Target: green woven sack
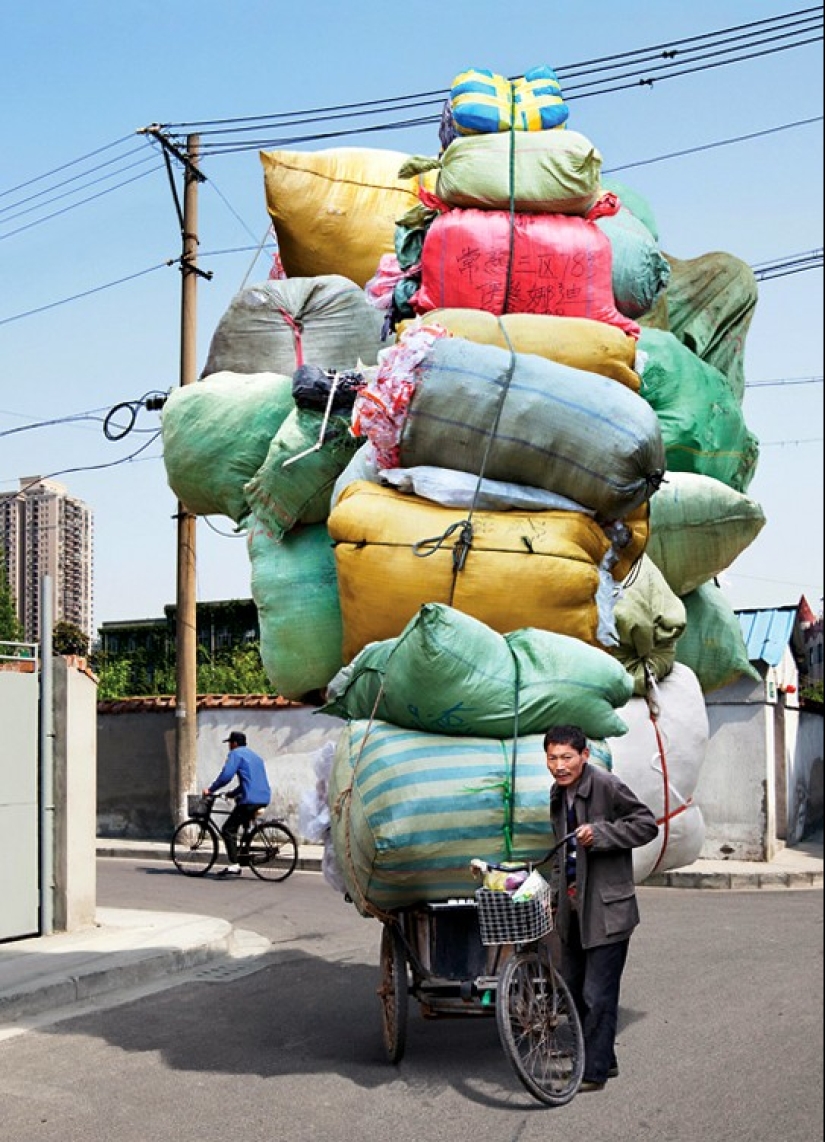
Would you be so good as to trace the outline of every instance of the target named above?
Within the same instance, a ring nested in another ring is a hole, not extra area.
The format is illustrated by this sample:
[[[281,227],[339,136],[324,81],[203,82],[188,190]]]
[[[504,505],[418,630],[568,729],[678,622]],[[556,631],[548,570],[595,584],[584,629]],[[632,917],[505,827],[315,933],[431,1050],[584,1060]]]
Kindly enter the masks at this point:
[[[747,429],[741,408],[724,375],[696,355],[673,334],[659,329],[643,328],[639,341],[639,350],[647,357],[641,369],[641,394],[655,410],[660,423],[669,471],[691,472],[711,476],[741,492],[746,491],[754,475],[758,458],[758,441]]]
[[[616,711],[631,699],[634,683],[624,668],[612,656],[575,638],[530,627],[502,636],[474,617],[441,603],[425,603],[397,638],[368,644],[329,684],[324,712],[350,719],[376,717],[399,726],[455,736],[470,735],[497,738],[544,732],[549,724],[577,724],[590,737],[621,737],[628,729]]]
[[[451,468],[503,481],[537,487],[563,495],[607,519],[622,518],[649,499],[666,465],[659,422],[648,401],[612,379],[527,353],[515,353],[455,336],[437,339],[417,368],[417,383],[402,430],[399,467],[443,466],[447,457]]]
[[[648,675],[658,682],[671,672],[675,659],[677,641],[685,629],[686,615],[684,604],[668,585],[663,575],[647,555],[643,555],[614,608],[614,616],[620,645],[610,652],[633,678],[635,696],[645,696],[648,689]]]
[[[276,372],[291,376],[301,363],[315,364],[323,368],[343,370],[356,367],[357,363],[374,364],[382,344],[381,337],[382,315],[367,301],[363,289],[353,281],[336,273],[309,277],[293,277],[269,280],[248,286],[237,293],[218,323],[211,340],[202,376],[227,371],[242,373]],[[325,240],[315,233],[307,236],[306,247],[318,252],[312,243]],[[346,214],[345,210],[330,208],[330,216]],[[301,204],[292,203],[289,209],[299,209]]]
[[[602,177],[602,190],[616,194],[622,203],[646,228],[655,241],[659,241],[659,232],[653,209],[645,197],[636,191],[618,180],[607,177]]]
[[[554,842],[548,803],[551,781],[546,765],[542,735],[511,740],[438,736],[401,728],[378,720],[347,722],[339,737],[328,785],[332,845],[350,897],[363,915],[373,908],[390,909],[471,896],[476,886],[468,866],[474,857],[489,861],[536,861],[544,857]],[[605,742],[589,742],[592,762],[609,769],[610,753]]]
[[[447,147],[440,159],[436,190],[437,197],[455,207],[507,210],[530,213],[547,212],[585,216],[600,195],[601,155],[589,139],[574,130],[559,131],[490,133],[458,137]]]
[[[738,619],[720,588],[709,581],[683,597],[687,618],[686,627],[676,646],[676,660],[691,669],[698,679],[703,692],[708,693],[726,686],[743,676],[758,681],[761,675],[750,663]]]
[[[758,298],[758,285],[753,271],[748,264],[731,254],[715,251],[685,261],[667,254],[671,269],[670,281],[665,295],[667,328],[689,349],[723,375],[737,403],[742,404],[745,384],[744,363],[746,340]]]
[[[249,507],[258,519],[278,538],[298,523],[316,523],[325,521],[329,513],[331,495],[336,480],[363,442],[349,433],[349,419],[343,416],[332,416],[324,426],[324,413],[309,409],[294,408],[283,422],[272,440],[265,460],[251,480],[244,485],[243,492]]]
[[[612,283],[616,307],[625,316],[637,318],[650,311],[666,288],[670,277],[670,265],[644,223],[625,207],[621,206],[616,214],[597,217],[593,222],[610,240],[612,255]]]
[[[293,406],[291,378],[272,373],[240,374],[223,372],[214,374],[207,379],[172,390],[162,411],[163,457],[169,486],[188,511],[196,515],[225,515],[242,525],[250,511],[242,489],[265,459],[272,439]]]
[[[279,542],[252,516],[248,533],[248,551],[251,564],[251,592],[258,611],[260,626],[260,653],[265,672],[279,694],[285,698],[299,699],[309,692],[324,687],[341,666],[342,625],[333,550],[326,526],[318,524],[295,528]]]
[[[758,503],[711,477],[687,473],[668,472],[664,481],[650,503],[650,532],[645,554],[659,569],[673,592],[682,596],[726,570],[758,536],[766,522],[764,512]]]

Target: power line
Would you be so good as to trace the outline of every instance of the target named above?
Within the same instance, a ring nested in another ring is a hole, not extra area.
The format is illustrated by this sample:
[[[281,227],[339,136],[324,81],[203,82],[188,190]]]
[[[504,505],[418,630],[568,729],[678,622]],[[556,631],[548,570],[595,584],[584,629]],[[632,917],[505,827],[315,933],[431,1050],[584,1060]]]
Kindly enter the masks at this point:
[[[169,260],[108,283],[101,285],[71,296],[4,318],[0,318],[0,326],[7,324],[92,295],[136,279],[164,267],[168,267],[174,264],[176,260]]]
[[[604,174],[610,174],[622,170],[635,168],[669,160],[680,157],[738,143],[822,121],[824,117],[820,115],[770,128],[673,152],[643,160],[639,160],[605,169]]]
[[[746,382],[744,388],[750,388],[784,387],[788,386],[817,384],[822,384],[823,376],[818,377],[783,379],[770,380],[757,382]]]
[[[32,185],[42,180],[98,155],[126,141],[133,142],[132,135],[122,137],[98,148],[80,157],[55,168],[43,174],[0,192],[0,198]]]
[[[795,273],[821,267],[823,262],[823,249],[819,248],[804,253],[791,256],[774,262],[762,263],[752,267],[756,281],[765,281]]]
[[[0,239],[5,239],[16,235],[44,222],[60,216],[77,207],[88,203],[113,192],[152,173],[159,168],[154,167],[95,194],[88,196],[81,201],[53,212],[39,219],[0,235]]]
[[[569,81],[581,74],[590,79],[594,73],[624,68],[626,73],[618,78],[628,78],[627,68],[664,59],[666,64],[697,51],[707,52],[711,46],[722,47],[728,55],[732,44],[751,42],[760,48],[767,42],[808,33],[822,27],[822,10],[816,6],[797,11],[712,32],[665,42],[651,46],[555,68],[567,99],[574,99],[579,88],[571,87]],[[195,131],[202,136],[212,133],[229,133],[258,128],[262,125],[285,125],[322,119],[345,118],[360,114],[418,108],[442,103],[449,91],[442,89],[372,100],[265,115],[162,124],[164,130],[189,133]],[[810,42],[806,40],[774,50],[780,50]],[[773,29],[780,33],[775,37],[767,36]],[[211,133],[210,128],[220,129]]]

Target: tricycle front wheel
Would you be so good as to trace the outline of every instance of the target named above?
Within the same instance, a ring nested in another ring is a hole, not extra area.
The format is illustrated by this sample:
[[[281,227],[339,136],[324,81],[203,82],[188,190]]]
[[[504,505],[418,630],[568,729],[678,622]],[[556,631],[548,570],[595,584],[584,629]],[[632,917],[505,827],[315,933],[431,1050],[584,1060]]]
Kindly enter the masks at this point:
[[[582,1081],[584,1065],[584,1043],[580,1020],[570,991],[547,957],[536,949],[515,954],[502,967],[497,988],[496,1011],[498,1030],[505,1053],[521,1083],[538,1100],[552,1106],[564,1105],[574,1097]]]
[[[381,1004],[382,1026],[384,1044],[390,1063],[398,1063],[403,1056],[406,1046],[409,1000],[409,990],[405,949],[400,932],[393,924],[385,923],[383,927],[380,952],[380,965],[381,979],[378,993]]]

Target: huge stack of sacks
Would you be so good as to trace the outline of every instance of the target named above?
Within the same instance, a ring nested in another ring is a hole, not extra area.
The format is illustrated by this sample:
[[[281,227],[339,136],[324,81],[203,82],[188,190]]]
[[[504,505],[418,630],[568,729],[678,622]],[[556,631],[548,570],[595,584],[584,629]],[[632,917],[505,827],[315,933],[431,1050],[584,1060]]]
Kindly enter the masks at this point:
[[[232,300],[212,336],[206,363],[198,382],[172,391],[163,409],[162,426],[165,464],[169,485],[187,510],[198,516],[227,516],[246,537],[251,569],[251,592],[259,613],[263,666],[279,694],[296,699],[324,686],[342,663],[342,631],[335,566],[326,523],[334,483],[361,444],[349,430],[355,392],[351,370],[374,364],[383,345],[380,315],[368,304],[362,288],[348,278],[332,273],[303,278],[271,279],[242,289]],[[336,374],[334,390],[327,372]]]
[[[202,381],[170,397],[163,416],[169,483],[191,511],[226,513],[248,532],[253,594],[261,615],[262,659],[278,691],[289,697],[328,687],[329,710],[346,718],[329,781],[335,851],[350,895],[366,911],[469,892],[468,859],[536,858],[549,846],[541,718],[584,723],[597,758],[642,791],[661,821],[660,838],[637,858],[637,877],[696,859],[704,836],[700,812],[690,801],[708,739],[699,665],[708,641],[688,602],[721,603],[713,580],[751,540],[765,520],[744,494],[757,456],[732,390],[750,310],[740,302],[741,263],[715,254],[714,297],[698,263],[681,263],[660,253],[652,212],[638,195],[599,179],[601,157],[589,142],[567,128],[567,108],[548,68],[515,85],[488,73],[458,77],[445,110],[445,143],[438,161],[358,148],[263,154],[266,196],[287,279],[266,284],[266,291],[312,291],[331,280],[372,313],[367,346],[340,351],[341,328],[322,349],[308,346],[306,317],[291,300],[260,305],[259,292],[230,308],[249,312],[237,335],[253,338],[258,310],[265,329],[282,328],[289,346],[277,365],[226,352],[232,338],[217,330]],[[425,704],[420,684],[443,649],[424,646],[433,608],[485,634],[475,650],[459,656],[458,697],[440,678]],[[260,428],[252,454],[239,458],[254,416],[214,405],[210,425],[200,427],[195,389],[263,385],[278,377],[256,411]],[[491,672],[508,694],[494,731],[465,714],[482,703],[474,674],[485,671],[490,639],[507,652]],[[481,117],[493,108],[497,129],[463,132],[457,122],[477,96],[479,79],[488,86]],[[524,673],[557,703],[534,723],[525,722]],[[281,426],[299,417],[312,390],[312,429],[286,441]],[[234,498],[199,504],[201,489],[226,475]],[[404,685],[392,668],[410,645],[423,655]],[[341,697],[363,693],[362,676],[380,689],[357,706]],[[599,718],[583,710],[577,686],[590,689]],[[692,654],[676,660],[690,629],[698,631]],[[524,115],[513,122],[512,91]],[[677,552],[686,575],[674,578]]]

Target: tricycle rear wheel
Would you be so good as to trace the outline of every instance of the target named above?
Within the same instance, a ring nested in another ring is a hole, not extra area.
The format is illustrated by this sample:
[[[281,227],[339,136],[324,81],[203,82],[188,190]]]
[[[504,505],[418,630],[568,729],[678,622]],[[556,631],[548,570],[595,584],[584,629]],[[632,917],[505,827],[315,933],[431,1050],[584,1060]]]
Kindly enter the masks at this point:
[[[388,1058],[391,1063],[398,1063],[403,1056],[406,1046],[409,1000],[409,990],[405,949],[401,934],[394,924],[384,922],[381,941],[380,956],[381,981],[378,991],[381,1007],[383,1038]]]

